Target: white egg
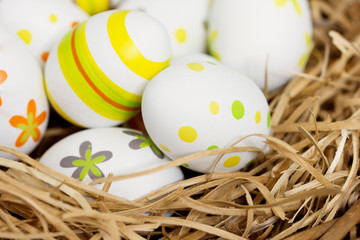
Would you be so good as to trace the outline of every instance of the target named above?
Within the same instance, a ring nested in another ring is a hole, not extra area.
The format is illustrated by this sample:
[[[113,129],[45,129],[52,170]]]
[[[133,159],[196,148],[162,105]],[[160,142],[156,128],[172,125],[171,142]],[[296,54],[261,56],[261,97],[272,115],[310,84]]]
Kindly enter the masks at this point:
[[[98,178],[107,176],[111,173],[115,176],[133,173],[154,168],[165,164],[168,162],[161,151],[157,148],[149,138],[141,132],[126,128],[115,127],[111,128],[99,128],[83,130],[73,134],[61,140],[48,149],[41,157],[39,162],[63,174],[79,179],[85,183],[89,183]],[[184,176],[180,168],[176,167],[142,176],[112,182],[109,193],[131,200],[141,197],[151,192],[173,183],[183,180]],[[101,189],[104,184],[99,184],[94,186]]]
[[[210,53],[223,63],[233,67],[244,73],[256,82],[260,87],[264,88],[266,67],[268,70],[268,89],[271,91],[284,85],[293,76],[293,72],[301,72],[306,64],[312,45],[312,24],[310,8],[307,0],[254,0],[250,1],[228,0],[214,0],[213,4],[210,11],[209,24],[209,34],[208,38]]]
[[[153,16],[163,24],[167,30],[171,40],[172,52],[172,56],[177,56],[203,52],[206,50],[206,25],[209,1],[210,0],[129,0],[125,0],[119,5],[118,9],[134,9],[141,10]]]
[[[10,32],[18,35],[28,46],[36,58],[42,63],[46,62],[50,50],[58,41],[63,35],[76,25],[88,18],[88,14],[73,3],[68,1],[60,0],[0,0],[0,25]]]
[[[145,13],[137,11],[110,10],[96,14],[67,34],[61,41],[57,47],[52,50],[45,67],[45,79],[48,96],[52,105],[60,115],[74,124],[85,127],[104,127],[117,125],[128,120],[139,112],[143,90],[148,82],[160,71],[169,65],[171,50],[169,38],[164,28],[156,19]]]
[[[142,113],[145,126],[148,133],[157,146],[171,159],[176,159],[192,153],[229,146],[243,137],[256,133],[268,135],[270,131],[270,115],[268,103],[259,87],[247,77],[227,66],[206,61],[204,62],[192,62],[171,65],[154,77],[145,89],[142,102]],[[257,152],[239,152],[225,154],[216,165],[217,156],[204,157],[191,162],[186,166],[193,170],[206,173],[211,171],[216,163],[215,172],[225,172],[236,171],[242,168],[257,156]],[[244,140],[235,146],[254,146],[262,149],[265,145],[262,138],[253,136]]]
[[[172,58],[170,62],[170,65],[177,64],[186,64],[190,62],[206,61],[214,63],[220,63],[217,59],[210,55],[203,53],[196,53],[194,54],[184,55]]]
[[[0,145],[14,148],[27,154],[31,153],[40,142],[46,130],[49,116],[49,108],[43,84],[43,77],[40,65],[32,55],[23,42],[14,35],[0,29],[0,134]],[[13,159],[15,158],[11,155],[0,152],[0,157],[5,157]]]

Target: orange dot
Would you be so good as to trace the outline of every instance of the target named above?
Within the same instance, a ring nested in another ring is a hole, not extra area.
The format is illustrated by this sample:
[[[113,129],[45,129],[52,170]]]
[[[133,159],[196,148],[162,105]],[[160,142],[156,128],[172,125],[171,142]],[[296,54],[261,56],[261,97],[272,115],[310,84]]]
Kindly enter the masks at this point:
[[[49,54],[49,51],[46,51],[42,53],[41,58],[43,61],[44,62],[46,62],[48,58]]]
[[[79,24],[79,22],[75,21],[71,24],[71,28],[73,28]]]
[[[0,84],[4,82],[7,78],[8,76],[6,71],[2,70],[0,70]]]
[[[0,107],[2,104],[2,100],[0,96]]]

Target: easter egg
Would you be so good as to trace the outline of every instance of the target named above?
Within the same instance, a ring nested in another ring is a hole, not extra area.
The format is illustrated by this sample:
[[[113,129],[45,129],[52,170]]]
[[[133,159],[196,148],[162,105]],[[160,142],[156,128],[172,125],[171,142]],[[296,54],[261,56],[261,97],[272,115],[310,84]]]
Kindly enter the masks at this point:
[[[166,28],[170,37],[172,49],[172,56],[177,56],[203,52],[206,50],[206,25],[209,0],[162,0],[125,0],[119,4],[119,9],[134,9],[143,11],[157,18]]]
[[[0,3],[0,25],[8,31],[18,35],[27,45],[36,58],[42,63],[46,61],[48,57],[50,49],[60,40],[62,36],[80,22],[81,22],[88,18],[88,14],[82,10],[72,2],[61,0],[7,0],[2,0]]]
[[[91,15],[93,15],[100,12],[108,10],[115,6],[120,1],[116,0],[74,0],[77,4],[80,7],[85,11]]]
[[[145,13],[137,11],[110,10],[96,14],[65,35],[57,47],[52,50],[45,67],[45,81],[48,96],[52,105],[61,116],[74,124],[85,127],[96,127],[115,126],[128,120],[139,112],[143,90],[146,84],[159,72],[168,66],[171,52],[169,39],[166,30],[156,19]]]
[[[158,147],[171,159],[176,159],[193,153],[230,146],[236,141],[251,134],[263,134],[268,135],[270,131],[270,115],[268,103],[259,87],[250,79],[228,66],[207,61],[202,62],[189,62],[185,64],[177,64],[171,65],[154,77],[145,89],[142,102],[142,113],[145,126],[149,135]],[[257,152],[238,152],[225,154],[217,163],[218,156],[210,156],[199,158],[184,166],[196,171],[206,173],[211,172],[213,167],[215,172],[226,172],[237,171],[246,165],[257,156]],[[252,135],[234,146],[252,146],[262,149],[265,145],[262,138]]]
[[[225,64],[235,68],[247,75],[258,84],[262,89],[265,85],[266,71],[267,69],[268,83],[268,90],[272,91],[284,85],[294,76],[294,72],[301,72],[305,65],[309,56],[312,46],[312,24],[310,8],[307,0],[255,0],[249,1],[227,0],[214,0],[209,16],[209,32],[208,37],[209,49],[212,55]]]
[[[47,101],[43,83],[43,77],[40,65],[32,55],[24,43],[14,35],[0,29],[0,133],[0,145],[16,149],[27,154],[31,153],[40,142],[46,130],[49,116],[49,106]],[[0,157],[15,159],[12,155],[0,152]]]
[[[89,183],[98,178],[107,176],[111,173],[115,176],[133,173],[154,168],[168,163],[164,155],[153,143],[150,138],[139,131],[126,128],[114,127],[107,128],[98,128],[83,130],[73,134],[61,140],[48,149],[41,157],[39,162],[61,173],[72,177],[82,181],[85,183]],[[138,177],[112,182],[109,193],[131,200],[138,198],[151,192],[173,183],[183,180],[183,174],[179,167],[175,167]],[[103,184],[93,185],[101,190]]]

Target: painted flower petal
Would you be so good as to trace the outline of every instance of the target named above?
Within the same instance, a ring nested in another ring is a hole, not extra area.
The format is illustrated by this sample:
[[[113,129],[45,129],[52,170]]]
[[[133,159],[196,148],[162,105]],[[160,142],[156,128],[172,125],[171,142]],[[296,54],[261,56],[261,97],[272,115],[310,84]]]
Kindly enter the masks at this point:
[[[112,152],[108,151],[100,151],[92,155],[92,161],[98,157],[103,156],[105,156],[105,159],[101,162],[105,162],[112,158],[113,155]],[[99,163],[94,163],[97,164]]]
[[[79,149],[79,153],[81,157],[81,159],[84,159],[85,161],[85,153],[88,148],[92,149],[91,148],[91,143],[89,141],[85,141],[80,145]]]
[[[73,161],[80,160],[79,157],[73,156],[69,156],[64,158],[60,161],[60,166],[66,168],[77,167],[73,165]]]
[[[23,124],[28,125],[28,121],[25,117],[18,115],[16,115],[12,117],[9,121],[10,125],[14,127],[18,128],[19,123],[20,124]]]
[[[133,136],[138,135],[138,132],[126,130],[124,130],[123,133]]]
[[[130,142],[129,143],[129,147],[132,149],[136,150],[141,149],[140,145],[145,141],[141,139],[135,139]]]
[[[42,124],[45,120],[47,115],[46,111],[43,111],[40,115],[36,117],[34,121],[38,126]]]
[[[280,7],[281,7],[285,6],[288,0],[275,0],[275,6]]]
[[[301,8],[297,0],[292,0],[293,5],[298,15],[301,16]]]
[[[78,160],[74,160],[72,163],[73,166],[78,167],[84,167],[89,165],[85,160],[79,159]]]
[[[80,180],[80,173],[82,172],[83,168],[84,167],[77,167],[79,168],[75,168],[77,169],[73,172],[72,177]]]
[[[94,165],[90,167],[90,172],[89,170],[88,174],[91,179],[101,178],[99,177],[104,177],[104,174],[102,172],[97,166]]]
[[[18,137],[15,143],[15,146],[19,148],[20,147],[24,145],[27,141],[30,136],[30,134],[26,131],[22,131]]]
[[[164,159],[165,155],[161,152],[159,148],[158,149],[155,145],[151,145],[150,148],[155,155],[160,159]]]
[[[31,134],[34,141],[36,142],[40,139],[41,135],[41,132],[40,131],[36,126],[35,130],[34,128],[32,132],[31,130]]]
[[[107,157],[102,155],[91,159],[91,164],[98,164],[103,162],[106,158]]]
[[[81,171],[79,177],[80,180],[82,180],[88,175],[90,168],[91,167],[86,166],[88,167],[84,167]]]
[[[28,104],[27,109],[27,115],[30,115],[31,112],[35,117],[36,115],[36,105],[34,100],[32,99],[31,99]]]

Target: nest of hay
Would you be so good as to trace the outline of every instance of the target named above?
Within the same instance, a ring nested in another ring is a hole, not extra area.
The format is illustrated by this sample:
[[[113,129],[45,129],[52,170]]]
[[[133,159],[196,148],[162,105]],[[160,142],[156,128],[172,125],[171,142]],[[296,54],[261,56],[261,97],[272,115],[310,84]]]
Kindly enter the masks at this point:
[[[353,239],[359,238],[360,210],[359,149],[360,105],[360,2],[356,0],[311,0],[315,43],[308,66],[303,73],[298,73],[285,87],[267,95],[271,108],[273,137],[263,137],[272,151],[260,155],[257,160],[241,172],[204,174],[187,173],[187,180],[166,187],[134,201],[128,201],[106,193],[111,182],[187,163],[206,154],[218,154],[241,150],[231,147],[198,153],[170,162],[158,169],[121,176],[111,176],[96,181],[105,182],[104,192],[38,164],[36,159],[55,142],[67,135],[81,129],[70,125],[55,115],[42,143],[31,156],[3,147],[0,150],[15,154],[21,161],[17,162],[0,158],[0,238],[9,239],[221,239]],[[170,218],[162,215],[169,211],[174,212]],[[89,197],[97,199],[90,202]]]

